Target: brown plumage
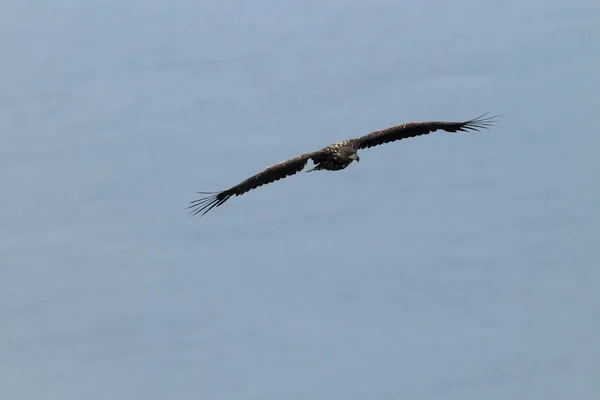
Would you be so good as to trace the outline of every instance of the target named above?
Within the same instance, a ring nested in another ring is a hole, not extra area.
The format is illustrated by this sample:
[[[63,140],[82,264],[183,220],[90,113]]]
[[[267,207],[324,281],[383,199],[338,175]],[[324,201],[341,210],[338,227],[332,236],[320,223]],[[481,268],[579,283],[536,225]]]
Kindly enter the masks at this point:
[[[316,166],[308,171],[319,170],[340,170],[344,169],[355,160],[360,161],[357,151],[386,143],[427,134],[439,130],[450,132],[459,132],[476,131],[489,128],[495,121],[496,116],[486,117],[487,113],[476,118],[463,122],[411,122],[376,131],[358,138],[340,141],[314,152],[303,154],[268,167],[257,174],[224,191],[218,192],[197,192],[208,196],[192,201],[188,207],[193,215],[200,213],[205,214],[213,208],[221,205],[233,196],[239,196],[251,190],[294,174],[304,169],[310,159]]]

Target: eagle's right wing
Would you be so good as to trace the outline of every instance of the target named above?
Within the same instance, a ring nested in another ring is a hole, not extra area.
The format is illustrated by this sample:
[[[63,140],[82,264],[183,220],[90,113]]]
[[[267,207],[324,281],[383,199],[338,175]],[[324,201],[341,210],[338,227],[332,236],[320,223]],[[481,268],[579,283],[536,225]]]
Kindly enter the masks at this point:
[[[231,197],[241,195],[251,190],[276,181],[291,175],[293,175],[302,170],[310,159],[315,163],[320,162],[324,154],[323,150],[313,152],[301,155],[276,164],[268,167],[236,185],[226,190],[219,192],[197,192],[200,194],[208,194],[208,196],[192,201],[188,208],[193,215],[200,213],[205,214],[213,208],[221,205]]]
[[[496,116],[487,117],[487,113],[475,118],[467,121],[459,122],[411,122],[376,131],[361,137],[349,140],[349,144],[358,150],[368,148],[386,143],[427,134],[439,130],[450,132],[467,131],[476,131],[489,128],[495,121]]]

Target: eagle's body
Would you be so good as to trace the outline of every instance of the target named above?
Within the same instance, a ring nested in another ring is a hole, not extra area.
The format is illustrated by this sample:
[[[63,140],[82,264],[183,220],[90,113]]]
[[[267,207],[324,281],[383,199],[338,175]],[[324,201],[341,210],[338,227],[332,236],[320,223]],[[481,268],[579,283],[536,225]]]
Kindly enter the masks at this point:
[[[374,132],[358,138],[339,141],[317,151],[300,155],[266,168],[257,174],[226,190],[217,193],[199,192],[208,196],[191,202],[189,208],[194,215],[200,213],[205,214],[213,208],[221,205],[232,196],[238,196],[258,187],[278,180],[294,174],[304,169],[310,159],[316,166],[309,171],[322,170],[337,171],[345,169],[354,161],[359,162],[358,150],[394,141],[426,134],[439,130],[450,132],[467,131],[476,131],[487,128],[494,122],[492,117],[484,118],[486,114],[477,118],[463,122],[413,122],[395,126]]]
[[[354,161],[359,161],[359,157],[357,151],[351,146],[347,140],[343,140],[335,143],[322,149],[323,155],[324,155],[319,163],[312,169],[306,172],[317,170],[326,170],[335,171],[344,169]]]

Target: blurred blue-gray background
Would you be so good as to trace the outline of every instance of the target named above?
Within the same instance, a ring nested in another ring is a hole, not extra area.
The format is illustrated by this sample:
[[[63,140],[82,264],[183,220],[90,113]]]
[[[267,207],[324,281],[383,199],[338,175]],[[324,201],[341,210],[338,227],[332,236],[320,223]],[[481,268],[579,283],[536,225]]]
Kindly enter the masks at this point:
[[[599,184],[600,3],[596,0],[462,1],[402,0],[258,1],[6,0],[0,6],[0,397],[4,399],[474,399],[598,399],[600,395],[600,193]],[[191,218],[182,210],[198,191],[223,190],[275,162],[380,128],[415,120],[466,120],[487,111],[503,114],[495,128],[479,134],[435,134],[362,151],[361,162],[337,173],[299,174],[232,200],[201,218]]]

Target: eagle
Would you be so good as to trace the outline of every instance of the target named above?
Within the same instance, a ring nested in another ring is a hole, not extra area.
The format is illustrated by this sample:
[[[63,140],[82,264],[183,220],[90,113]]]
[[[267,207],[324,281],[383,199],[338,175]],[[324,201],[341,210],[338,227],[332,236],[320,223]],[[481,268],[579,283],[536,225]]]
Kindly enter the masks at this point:
[[[428,134],[440,130],[453,133],[460,132],[478,131],[491,127],[498,116],[488,116],[489,112],[478,117],[462,122],[410,122],[375,131],[358,138],[342,140],[316,151],[297,156],[270,166],[234,186],[219,192],[196,192],[205,196],[190,202],[188,209],[192,215],[200,214],[204,215],[213,208],[220,206],[233,196],[239,196],[259,187],[298,173],[305,168],[310,159],[316,165],[306,172],[323,170],[334,171],[342,170],[349,166],[353,161],[360,162],[358,150],[370,148],[375,146],[400,140]]]

